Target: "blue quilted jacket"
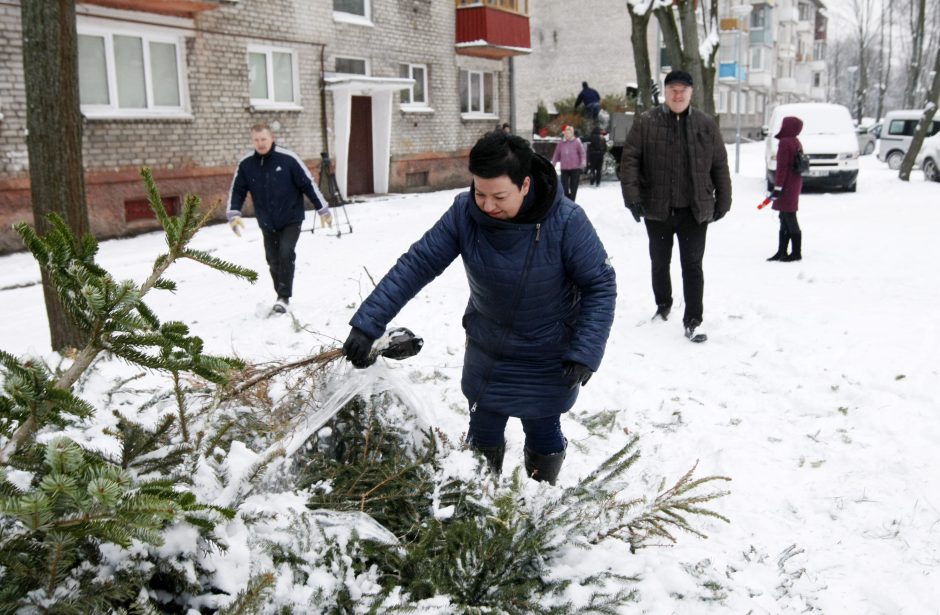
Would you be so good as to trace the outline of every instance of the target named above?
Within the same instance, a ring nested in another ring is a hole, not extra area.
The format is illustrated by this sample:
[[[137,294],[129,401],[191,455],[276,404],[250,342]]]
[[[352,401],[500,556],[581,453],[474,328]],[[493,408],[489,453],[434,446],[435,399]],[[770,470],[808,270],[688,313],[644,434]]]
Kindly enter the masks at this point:
[[[579,388],[568,389],[563,382],[563,361],[579,362],[596,371],[601,362],[614,315],[616,292],[615,274],[602,244],[583,210],[561,194],[554,169],[542,156],[535,157],[532,194],[514,221],[491,219],[476,206],[471,191],[460,194],[442,218],[399,259],[357,311],[349,323],[377,339],[400,309],[459,255],[463,261],[471,293],[462,321],[468,338],[461,387],[470,404],[512,417],[533,418],[559,414],[573,407]]]

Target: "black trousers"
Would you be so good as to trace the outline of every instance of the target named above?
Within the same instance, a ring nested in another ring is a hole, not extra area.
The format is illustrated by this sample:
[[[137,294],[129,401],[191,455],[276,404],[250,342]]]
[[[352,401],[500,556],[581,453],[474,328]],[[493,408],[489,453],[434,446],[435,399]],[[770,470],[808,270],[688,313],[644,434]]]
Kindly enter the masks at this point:
[[[292,285],[295,267],[295,247],[299,238],[301,223],[289,225],[278,231],[268,231],[262,230],[264,241],[265,254],[275,291],[279,297],[292,297]]]
[[[780,231],[786,234],[790,238],[801,236],[801,230],[797,218],[797,212],[779,212],[780,226]]]
[[[703,298],[704,286],[703,261],[708,223],[698,223],[690,208],[670,209],[670,218],[665,221],[646,220],[646,227],[648,232],[654,297],[657,305],[673,305],[670,269],[674,234],[678,239],[685,306],[683,322],[701,324],[703,317]]]
[[[561,170],[561,181],[564,193],[564,195],[572,201],[576,201],[576,196],[579,186],[581,171],[580,169],[573,169],[569,170]]]
[[[601,182],[604,154],[600,153],[601,154],[593,154],[589,155],[589,174],[590,184],[599,186]]]

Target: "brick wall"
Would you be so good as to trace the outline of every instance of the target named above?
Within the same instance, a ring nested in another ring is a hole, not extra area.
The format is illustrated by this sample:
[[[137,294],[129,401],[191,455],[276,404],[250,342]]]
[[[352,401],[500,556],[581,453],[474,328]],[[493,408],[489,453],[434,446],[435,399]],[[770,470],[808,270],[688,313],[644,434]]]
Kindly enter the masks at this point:
[[[636,75],[631,40],[631,24],[625,3],[621,0],[593,0],[583,5],[583,10],[572,10],[568,2],[529,2],[532,53],[514,59],[517,90],[517,102],[515,124],[520,135],[532,129],[532,119],[540,100],[551,110],[554,101],[578,95],[582,81],[586,81],[603,96],[610,94],[624,94],[627,84],[636,81]],[[656,18],[651,18],[648,33],[651,60],[655,71]]]
[[[427,64],[430,112],[416,113],[401,110],[395,97],[391,129],[390,192],[418,191],[467,185],[466,154],[478,137],[509,118],[508,62],[455,55],[454,48],[455,10],[452,2],[421,0],[372,1],[372,26],[357,25],[335,20],[330,1],[282,0],[245,0],[198,14],[194,19],[195,28],[185,39],[184,67],[191,117],[180,119],[117,119],[85,118],[83,147],[89,215],[93,233],[100,237],[119,236],[157,228],[155,221],[125,221],[125,202],[145,196],[137,172],[140,166],[151,166],[162,195],[182,197],[188,190],[201,196],[206,204],[226,199],[235,163],[251,149],[249,126],[263,120],[274,126],[278,143],[298,153],[316,175],[321,151],[332,151],[332,94],[321,95],[321,65],[332,73],[336,56],[367,57],[373,77],[398,77],[400,63]],[[11,223],[31,219],[25,127],[25,105],[19,8],[7,2],[0,5],[0,178],[0,253],[20,249],[19,239],[9,231]],[[246,46],[250,44],[286,47],[295,50],[299,75],[299,110],[264,111],[250,106]],[[461,67],[497,73],[497,118],[462,120],[457,79]],[[123,13],[139,21],[160,22],[159,16]],[[79,13],[90,10],[79,4]]]

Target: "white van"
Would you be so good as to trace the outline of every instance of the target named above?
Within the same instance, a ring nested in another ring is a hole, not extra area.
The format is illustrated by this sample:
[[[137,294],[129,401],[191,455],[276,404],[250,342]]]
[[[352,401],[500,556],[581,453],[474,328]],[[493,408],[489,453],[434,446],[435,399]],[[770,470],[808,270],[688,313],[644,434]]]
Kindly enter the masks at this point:
[[[810,159],[810,170],[803,174],[804,187],[820,186],[839,187],[852,192],[856,190],[858,170],[859,147],[857,137],[851,116],[847,108],[841,105],[825,103],[796,103],[777,106],[772,113],[766,138],[765,152],[766,174],[768,190],[773,188],[775,177],[778,140],[773,136],[779,132],[784,117],[795,116],[803,121],[803,129],[798,137],[805,153]]]
[[[887,163],[892,170],[898,170],[910,146],[917,123],[923,116],[923,110],[899,110],[887,113],[882,123],[881,142],[878,158]],[[927,138],[940,131],[940,117],[934,117],[932,127],[928,129]]]

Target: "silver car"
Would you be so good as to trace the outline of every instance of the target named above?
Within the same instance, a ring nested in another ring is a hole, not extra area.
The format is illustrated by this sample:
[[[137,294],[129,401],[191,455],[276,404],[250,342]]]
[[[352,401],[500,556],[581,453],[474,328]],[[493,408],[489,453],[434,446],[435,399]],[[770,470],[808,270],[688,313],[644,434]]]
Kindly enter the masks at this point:
[[[881,126],[880,122],[869,126],[859,127],[856,130],[858,140],[860,155],[868,155],[873,154],[877,146],[877,140],[880,135]]]
[[[915,166],[922,168],[926,181],[931,181],[940,182],[940,132],[930,137],[926,138],[923,142],[922,146],[915,160]]]

